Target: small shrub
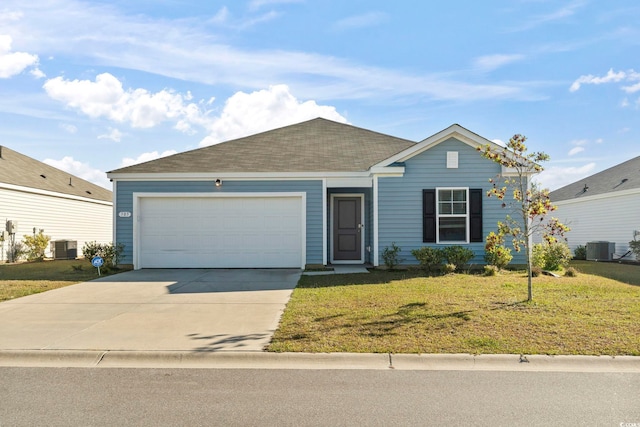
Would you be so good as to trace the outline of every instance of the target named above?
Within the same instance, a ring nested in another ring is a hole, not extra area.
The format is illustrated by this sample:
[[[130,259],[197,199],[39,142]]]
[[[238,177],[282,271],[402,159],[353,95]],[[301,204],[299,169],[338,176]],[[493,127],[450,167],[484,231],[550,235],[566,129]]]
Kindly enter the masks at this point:
[[[457,267],[455,264],[447,263],[442,266],[442,270],[444,274],[451,274],[455,272],[457,268]]]
[[[399,259],[398,255],[401,249],[393,241],[391,247],[385,247],[382,253],[382,257],[386,266],[389,270],[393,270],[402,260]]]
[[[513,258],[513,256],[511,253],[511,249],[504,246],[498,246],[489,251],[485,252],[485,261],[489,264],[495,266],[500,270],[505,268],[509,264]]]
[[[577,277],[578,273],[578,272],[574,267],[570,267],[566,269],[564,275],[568,277]]]
[[[629,242],[629,249],[636,255],[636,259],[640,260],[640,241],[634,239],[634,240]]]
[[[536,267],[540,269],[544,268],[545,262],[545,249],[544,244],[540,243],[538,244],[534,244],[532,248],[532,254],[531,261],[532,267]]]
[[[578,260],[586,260],[586,247],[582,245],[578,245],[574,250],[574,254],[573,259]]]
[[[27,252],[22,242],[17,242],[10,244],[6,252],[6,257],[8,262],[16,262],[23,258]]]
[[[555,271],[567,267],[572,256],[571,252],[566,242],[561,241],[557,241],[550,244],[546,244],[545,253],[545,260],[544,269]]]
[[[532,266],[531,271],[532,278],[533,277],[537,277],[541,275],[542,273],[542,268],[536,266]]]
[[[457,270],[468,263],[475,255],[473,251],[467,248],[460,246],[448,246],[442,250],[444,258],[448,264],[454,265],[456,271]]]
[[[496,267],[500,270],[506,267],[510,263],[513,258],[511,254],[511,250],[503,245],[504,241],[503,235],[490,232],[486,239],[484,260],[489,264]]]
[[[40,260],[44,260],[45,251],[48,246],[51,237],[43,234],[43,230],[40,230],[39,233],[32,235],[23,235],[23,242],[26,247],[26,253],[28,261]]]
[[[414,257],[418,260],[422,268],[428,273],[434,272],[435,268],[442,264],[444,257],[442,250],[438,248],[428,247],[424,247],[417,249],[413,249],[411,252]]]
[[[105,268],[116,267],[122,260],[124,258],[122,254],[124,250],[124,244],[119,243],[114,245],[113,243],[105,244],[101,244],[93,241],[91,242],[86,242],[82,249],[82,251],[84,258],[90,260],[95,256],[99,256],[103,258]]]
[[[496,276],[498,271],[498,267],[494,265],[485,265],[483,268],[483,275],[486,276]]]

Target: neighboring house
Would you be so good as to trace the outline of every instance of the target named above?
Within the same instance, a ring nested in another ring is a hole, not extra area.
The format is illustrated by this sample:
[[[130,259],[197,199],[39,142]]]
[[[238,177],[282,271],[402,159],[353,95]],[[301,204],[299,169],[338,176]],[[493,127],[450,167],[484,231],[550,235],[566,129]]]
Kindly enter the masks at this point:
[[[474,263],[484,263],[484,238],[506,214],[499,201],[484,195],[491,186],[489,180],[501,172],[501,166],[482,157],[475,147],[493,143],[456,124],[418,143],[319,118],[302,123],[108,172],[114,184],[116,219],[114,241],[125,244],[125,255],[137,268],[186,268],[295,267],[345,263],[378,265],[382,263],[381,252],[395,242],[402,250],[400,256],[406,264],[417,264],[410,250],[424,246],[462,245],[475,251]],[[523,262],[518,255],[513,263]]]
[[[570,248],[574,249],[579,245],[587,246],[589,242],[605,241],[615,243],[614,259],[625,255],[629,249],[628,243],[634,239],[634,231],[640,231],[640,156],[558,189],[550,193],[551,200],[559,209],[553,214],[572,229],[567,235]],[[633,255],[629,254],[624,259],[634,259]]]
[[[113,221],[112,192],[99,186],[14,151],[4,146],[0,146],[0,233],[5,230],[7,220],[17,225],[15,232],[15,242],[23,241],[23,235],[30,235],[42,229],[45,235],[50,236],[52,241],[64,240],[77,242],[76,252],[80,257],[82,247],[86,241],[110,242],[112,237]],[[9,241],[1,242],[2,253],[0,260],[7,260],[6,253]],[[44,255],[52,256],[49,247]]]

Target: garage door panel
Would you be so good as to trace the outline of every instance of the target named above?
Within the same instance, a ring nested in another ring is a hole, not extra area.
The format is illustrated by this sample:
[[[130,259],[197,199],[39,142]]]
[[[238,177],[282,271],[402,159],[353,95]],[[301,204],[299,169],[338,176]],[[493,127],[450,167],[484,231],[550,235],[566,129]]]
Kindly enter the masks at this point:
[[[302,197],[152,197],[140,199],[139,245],[139,268],[229,268],[300,267],[302,263],[303,228],[302,223]]]

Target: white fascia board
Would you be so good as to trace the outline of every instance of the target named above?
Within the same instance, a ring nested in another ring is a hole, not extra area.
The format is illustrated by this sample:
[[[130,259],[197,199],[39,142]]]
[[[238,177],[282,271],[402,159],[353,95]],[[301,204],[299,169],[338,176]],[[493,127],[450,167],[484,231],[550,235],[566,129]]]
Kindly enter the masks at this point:
[[[108,173],[107,175],[111,180],[134,181],[192,181],[221,179],[246,180],[318,180],[326,178],[331,178],[370,177],[370,171],[362,171],[360,172],[251,172],[243,173],[239,172],[203,173]]]
[[[376,165],[372,166],[370,170],[372,174],[379,176],[403,176],[405,172],[405,166],[380,166]]]
[[[583,197],[576,199],[555,200],[551,200],[554,205],[561,206],[575,204],[595,200],[611,198],[618,197],[622,197],[632,195],[640,195],[640,188],[636,188],[634,189],[624,190],[606,193]]]
[[[328,188],[372,188],[372,178],[368,177],[360,178],[349,177],[351,178],[327,178],[323,179],[323,185]]]
[[[4,183],[0,183],[0,188],[21,192],[42,195],[61,198],[80,201],[93,203],[108,206],[112,206],[113,203],[105,201],[88,198],[62,193],[28,187],[20,186]]]
[[[413,146],[395,155],[372,167],[372,170],[377,167],[382,167],[390,165],[396,162],[402,162],[407,160],[452,137],[454,137],[462,142],[467,144],[474,148],[488,144],[495,146],[496,148],[501,147],[496,144],[456,124],[455,124],[433,135]]]

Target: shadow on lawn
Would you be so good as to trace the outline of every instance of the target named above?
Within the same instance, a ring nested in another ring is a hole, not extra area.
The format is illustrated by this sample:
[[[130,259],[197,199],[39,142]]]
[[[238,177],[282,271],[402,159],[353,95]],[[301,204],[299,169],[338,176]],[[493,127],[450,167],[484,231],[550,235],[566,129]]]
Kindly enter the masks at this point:
[[[387,315],[384,320],[369,322],[363,324],[364,327],[369,329],[368,336],[385,336],[397,329],[404,327],[408,325],[430,320],[440,321],[432,326],[438,329],[459,326],[472,319],[472,314],[477,310],[464,310],[447,313],[429,314],[423,310],[427,303],[410,303],[400,307],[396,313]]]
[[[298,288],[318,288],[357,285],[365,285],[388,284],[394,281],[416,278],[432,279],[437,279],[437,276],[426,276],[421,270],[385,271],[378,271],[374,270],[367,274],[360,273],[356,274],[323,275],[313,276],[303,275],[298,284]]]

